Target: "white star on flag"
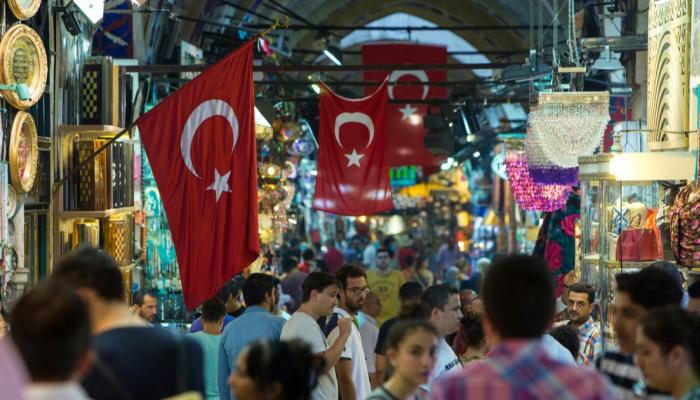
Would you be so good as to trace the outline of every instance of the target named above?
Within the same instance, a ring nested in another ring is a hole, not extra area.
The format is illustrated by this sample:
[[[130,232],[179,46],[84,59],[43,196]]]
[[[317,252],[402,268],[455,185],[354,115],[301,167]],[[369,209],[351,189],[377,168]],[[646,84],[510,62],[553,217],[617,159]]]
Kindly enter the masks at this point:
[[[344,154],[347,159],[348,157],[348,162],[347,166],[348,168],[352,166],[352,165],[356,165],[357,167],[361,167],[360,163],[360,159],[364,158],[364,154],[358,154],[355,148],[354,148],[351,154]]]
[[[398,110],[403,114],[402,117],[402,121],[404,121],[410,118],[417,110],[416,108],[412,108],[410,104],[406,104],[406,106]]]
[[[206,189],[208,190],[215,191],[216,195],[216,200],[218,204],[218,202],[222,193],[225,192],[231,192],[228,182],[231,171],[226,172],[223,176],[215,169],[214,182]]]

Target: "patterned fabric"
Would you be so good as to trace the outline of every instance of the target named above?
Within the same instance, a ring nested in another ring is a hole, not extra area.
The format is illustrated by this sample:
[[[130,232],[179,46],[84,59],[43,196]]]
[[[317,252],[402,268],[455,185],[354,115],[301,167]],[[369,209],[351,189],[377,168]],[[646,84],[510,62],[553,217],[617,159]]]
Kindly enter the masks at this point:
[[[533,255],[543,257],[548,264],[557,284],[555,291],[556,298],[562,295],[563,289],[563,278],[566,274],[574,269],[575,263],[575,226],[577,221],[580,217],[580,196],[579,192],[575,190],[570,194],[565,207],[550,214],[546,214],[543,221],[533,253]]]
[[[453,400],[464,399],[492,399],[507,400],[554,399],[561,400],[572,399],[583,400],[610,399],[614,397],[604,378],[592,370],[563,364],[549,357],[540,341],[511,340],[500,343],[493,349],[488,359],[475,362],[461,372],[448,375],[433,386],[430,398],[438,400],[447,399]]]
[[[670,400],[672,399],[670,395],[646,387],[644,383],[641,371],[634,363],[633,354],[625,354],[614,351],[609,351],[604,353],[602,357],[598,358],[595,363],[596,369],[608,378],[616,390],[616,394],[615,398],[626,399]]]
[[[598,324],[589,317],[588,321],[578,328],[578,337],[580,344],[579,355],[576,360],[578,365],[586,367],[593,366],[594,361],[602,353],[602,338]]]
[[[700,386],[696,386],[693,388],[682,397],[681,400],[700,400]]]
[[[689,268],[693,268],[700,267],[700,228],[700,194],[694,193],[692,186],[685,186],[679,192],[670,211],[671,228],[670,229],[672,246],[675,257],[679,264]]]

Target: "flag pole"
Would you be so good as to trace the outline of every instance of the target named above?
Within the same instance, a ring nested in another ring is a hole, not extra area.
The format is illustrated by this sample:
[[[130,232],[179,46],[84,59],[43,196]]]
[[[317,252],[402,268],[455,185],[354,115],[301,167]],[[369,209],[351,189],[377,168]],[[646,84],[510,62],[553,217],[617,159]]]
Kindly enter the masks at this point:
[[[134,120],[125,128],[111,138],[103,145],[85,159],[80,162],[78,166],[71,169],[58,181],[54,183],[52,190],[52,195],[56,193],[70,178],[77,174],[80,170],[91,162],[101,153],[111,145],[134,128],[140,120],[146,114],[144,113]],[[282,19],[277,15],[273,24],[267,29],[261,32],[258,36],[261,38],[266,39],[267,34],[279,28],[287,28],[289,25],[289,20],[288,16],[284,16],[285,22],[281,23]]]

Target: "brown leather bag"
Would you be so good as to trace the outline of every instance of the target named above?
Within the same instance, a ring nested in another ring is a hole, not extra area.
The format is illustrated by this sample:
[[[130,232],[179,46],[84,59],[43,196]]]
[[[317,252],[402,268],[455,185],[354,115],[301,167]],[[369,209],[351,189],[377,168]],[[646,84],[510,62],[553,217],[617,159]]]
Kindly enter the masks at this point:
[[[658,245],[656,236],[653,230],[644,228],[645,229],[627,229],[623,230],[617,242],[616,257],[617,261],[652,261],[658,259]]]

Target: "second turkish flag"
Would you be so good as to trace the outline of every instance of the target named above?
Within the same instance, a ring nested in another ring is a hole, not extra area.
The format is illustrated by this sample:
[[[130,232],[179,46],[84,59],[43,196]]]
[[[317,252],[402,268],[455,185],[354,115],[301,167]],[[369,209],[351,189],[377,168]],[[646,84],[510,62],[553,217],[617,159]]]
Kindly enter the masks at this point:
[[[446,82],[447,70],[417,70],[410,64],[445,64],[447,60],[447,48],[440,46],[406,43],[378,43],[362,45],[363,65],[380,64],[406,64],[405,69],[391,71],[389,93],[389,99],[407,99],[421,101],[436,98],[443,99],[447,97],[447,88],[443,86],[434,86],[429,83]],[[424,140],[427,130],[423,126],[423,116],[427,114],[427,104],[415,103],[393,104],[388,105],[388,142],[390,146],[388,156],[390,166],[418,165],[427,168],[439,166],[443,157],[437,157],[425,147]],[[363,78],[368,81],[382,81],[386,75],[387,71],[364,71]],[[366,94],[374,90],[373,86],[365,86]],[[413,86],[402,85],[413,81]]]
[[[350,215],[354,216],[375,214],[392,209],[393,205],[387,154],[387,105],[388,101],[387,82],[385,81],[376,92],[362,99],[350,99],[337,95],[323,84],[320,99],[318,171],[313,208],[340,215]]]

